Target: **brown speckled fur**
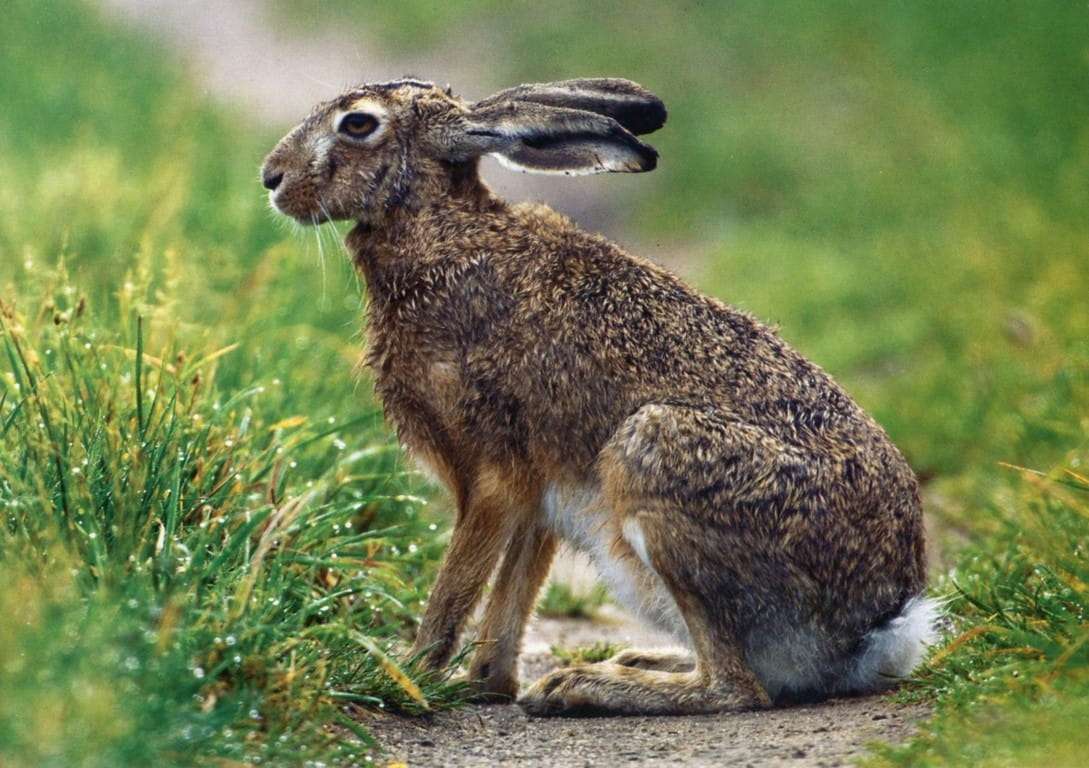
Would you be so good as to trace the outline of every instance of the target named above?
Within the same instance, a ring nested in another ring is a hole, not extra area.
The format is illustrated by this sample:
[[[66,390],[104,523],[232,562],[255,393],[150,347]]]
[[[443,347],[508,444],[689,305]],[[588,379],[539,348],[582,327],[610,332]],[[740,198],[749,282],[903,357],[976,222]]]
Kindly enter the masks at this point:
[[[458,511],[453,537],[419,632],[416,648],[436,667],[449,661],[464,622],[502,558],[470,672],[485,695],[512,696],[517,692],[516,659],[526,619],[548,570],[558,537],[543,513],[542,497],[549,486],[599,487],[616,556],[638,566],[639,555],[623,532],[626,519],[638,521],[652,572],[676,602],[696,656],[695,663],[631,651],[605,663],[562,670],[538,682],[522,700],[532,714],[701,712],[767,705],[771,699],[745,661],[782,626],[800,627],[820,638],[828,658],[849,658],[868,632],[895,615],[924,588],[925,558],[917,480],[886,434],[824,373],[751,316],[698,293],[671,274],[538,205],[510,205],[495,198],[477,177],[478,154],[496,150],[524,163],[526,145],[544,154],[588,139],[599,144],[554,161],[566,170],[647,170],[657,156],[620,125],[645,133],[665,120],[656,98],[626,81],[584,81],[554,87],[521,112],[529,87],[471,105],[429,84],[407,81],[362,87],[319,107],[266,160],[265,179],[283,174],[273,202],[302,222],[346,217],[359,222],[346,241],[369,291],[366,363],[373,372],[377,392],[404,445],[435,471],[454,496]],[[363,142],[339,139],[333,123],[338,112],[383,107],[382,135]],[[574,118],[550,110],[611,115],[563,134]],[[617,154],[602,162],[599,147]],[[593,168],[575,165],[590,156]]]

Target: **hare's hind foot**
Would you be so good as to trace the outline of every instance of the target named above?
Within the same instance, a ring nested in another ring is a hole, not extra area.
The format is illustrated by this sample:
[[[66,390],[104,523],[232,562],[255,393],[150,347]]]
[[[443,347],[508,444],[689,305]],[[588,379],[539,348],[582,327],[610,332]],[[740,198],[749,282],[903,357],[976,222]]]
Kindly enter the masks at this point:
[[[538,680],[519,700],[519,705],[532,716],[680,715],[742,710],[767,706],[769,702],[765,692],[752,680],[740,679],[716,684],[713,680],[694,669],[687,672],[673,672],[650,670],[606,662],[557,670]]]
[[[631,667],[645,670],[669,672],[691,672],[695,667],[695,661],[688,654],[672,651],[656,651],[629,649],[617,653],[605,662],[625,667]]]

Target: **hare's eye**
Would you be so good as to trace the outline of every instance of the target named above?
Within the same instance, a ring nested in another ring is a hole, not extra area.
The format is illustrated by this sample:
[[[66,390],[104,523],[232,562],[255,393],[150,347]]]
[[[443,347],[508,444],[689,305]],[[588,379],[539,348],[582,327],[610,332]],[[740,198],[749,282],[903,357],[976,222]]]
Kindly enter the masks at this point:
[[[340,121],[338,128],[339,132],[353,138],[364,138],[373,132],[378,126],[378,120],[372,115],[361,112],[347,113]]]

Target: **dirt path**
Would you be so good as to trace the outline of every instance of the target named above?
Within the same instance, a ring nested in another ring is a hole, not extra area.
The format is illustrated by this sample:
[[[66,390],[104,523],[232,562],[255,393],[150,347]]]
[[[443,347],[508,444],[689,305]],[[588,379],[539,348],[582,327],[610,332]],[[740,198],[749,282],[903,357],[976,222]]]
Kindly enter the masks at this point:
[[[884,697],[870,697],[762,712],[708,716],[580,719],[529,719],[515,706],[474,706],[424,719],[376,717],[364,723],[386,749],[385,760],[415,766],[536,766],[548,768],[631,765],[740,766],[838,766],[851,764],[873,742],[898,742],[910,736],[917,721],[928,713],[927,706],[898,706]],[[548,649],[548,645],[577,646],[604,639],[640,647],[669,646],[668,639],[647,631],[613,608],[603,621],[539,619],[532,629],[522,661],[523,684],[558,666]]]
[[[394,759],[416,766],[605,766],[635,764],[835,766],[846,764],[871,742],[904,740],[926,708],[897,706],[882,698],[867,698],[767,712],[702,717],[569,720],[529,720],[514,706],[473,707],[423,720],[376,718],[366,723]],[[410,73],[453,84],[467,98],[477,98],[509,84],[497,81],[471,52],[473,43],[456,49],[392,55],[360,28],[300,34],[269,16],[262,0],[99,0],[107,14],[157,37],[189,66],[193,78],[214,99],[266,126],[288,127],[318,101],[360,81],[389,79]],[[491,186],[510,200],[543,200],[578,222],[688,276],[701,261],[700,246],[639,242],[631,234],[627,202],[639,186],[656,183],[654,174],[571,178],[513,175],[487,160],[483,171]],[[632,647],[669,646],[669,640],[643,628],[615,608],[607,607],[598,621],[538,620],[531,628],[522,659],[524,684],[556,666],[550,646],[577,647],[603,640]],[[596,578],[585,562],[567,555],[558,561],[552,577],[583,589]],[[495,45],[495,40],[478,40],[476,45]]]
[[[788,766],[802,768],[850,765],[875,742],[895,743],[909,739],[917,723],[930,713],[927,705],[900,705],[883,695],[759,712],[708,716],[565,719],[529,719],[515,706],[471,706],[425,719],[373,716],[364,723],[386,750],[385,760],[414,767],[509,766],[568,768],[626,765],[745,766]],[[554,646],[569,649],[588,646],[601,641],[644,649],[675,647],[672,639],[645,626],[614,605],[605,605],[592,620],[536,618],[530,626],[519,665],[523,687],[561,664],[549,650]],[[595,577],[587,561],[565,552],[557,561],[551,577],[578,590],[586,589]]]
[[[757,712],[703,716],[565,719],[528,719],[516,705],[472,706],[427,718],[406,718],[372,715],[364,723],[386,751],[385,760],[414,767],[523,766],[530,768],[575,768],[624,765],[665,766],[789,766],[793,768],[851,766],[874,742],[899,743],[910,738],[919,722],[931,713],[926,704],[900,705],[887,696],[870,696]],[[561,665],[550,648],[585,648],[601,641],[630,648],[676,648],[674,640],[646,626],[616,606],[607,603],[591,620],[536,617],[529,626],[519,666],[522,688]],[[584,594],[597,580],[588,559],[564,550],[556,561],[550,578]]]
[[[365,723],[387,750],[386,759],[415,767],[512,766],[551,768],[585,768],[623,765],[664,766],[794,766],[801,768],[850,765],[871,742],[905,740],[925,710],[919,707],[894,707],[873,699],[860,699],[765,712],[676,718],[570,719],[530,720],[515,706],[474,707],[435,716],[431,721],[385,722]]]

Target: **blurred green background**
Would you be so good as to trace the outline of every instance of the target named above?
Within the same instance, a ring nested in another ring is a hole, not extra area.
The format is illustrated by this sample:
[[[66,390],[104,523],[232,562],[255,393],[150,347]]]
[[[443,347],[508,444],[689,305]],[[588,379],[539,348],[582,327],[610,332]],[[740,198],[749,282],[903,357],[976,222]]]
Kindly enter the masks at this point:
[[[1089,693],[1085,498],[1060,498],[1001,464],[1065,469],[1063,493],[1079,494],[1089,414],[1089,8],[1064,2],[571,2],[273,0],[225,5],[9,0],[0,29],[0,335],[11,367],[0,375],[0,504],[9,514],[0,539],[1,606],[55,606],[0,632],[0,655],[23,660],[0,669],[0,755],[11,765],[115,765],[253,755],[333,749],[282,697],[300,651],[289,641],[325,603],[339,605],[307,652],[309,675],[330,675],[306,689],[330,719],[340,694],[361,705],[415,706],[412,694],[385,679],[378,654],[363,675],[323,659],[348,647],[352,627],[378,638],[406,637],[443,541],[415,500],[420,483],[404,474],[363,383],[352,379],[362,296],[332,229],[296,232],[267,212],[256,168],[297,109],[274,79],[277,65],[302,73],[298,115],[332,87],[313,65],[328,60],[361,81],[399,69],[444,82],[473,97],[514,82],[605,75],[634,78],[664,98],[671,118],[653,142],[663,158],[653,175],[589,187],[613,235],[684,271],[700,287],[781,327],[783,336],[839,379],[885,426],[923,478],[946,580],[961,631],[987,626],[921,678],[917,693],[942,702],[936,725],[913,744],[880,760],[979,764],[994,753],[1023,764],[1078,737],[1066,704]],[[259,537],[249,520],[282,507],[264,497],[280,448],[297,463],[278,485],[285,498],[308,498],[322,532],[270,554],[280,569],[255,589],[298,594],[291,616],[243,615],[223,607],[255,587],[248,579]],[[325,568],[345,522],[367,520],[383,543],[352,563],[388,593],[385,608],[330,596],[345,586]],[[223,540],[200,528],[209,490],[188,449],[196,441],[245,475],[222,505]],[[238,544],[238,557],[222,573],[177,575],[174,560],[139,573],[130,555],[162,560],[166,525],[189,551]],[[114,669],[142,691],[150,682],[124,671],[127,658],[168,669],[155,717],[109,695]],[[145,439],[136,349],[175,366],[151,368],[162,423],[180,425]],[[251,667],[193,683],[192,668],[224,654],[221,637],[245,636]],[[120,652],[176,603],[182,643]],[[85,537],[111,527],[109,509],[129,509],[132,531],[103,550]],[[1009,727],[990,730],[970,711],[982,699],[998,705]],[[147,503],[148,489],[170,478],[185,504]],[[1018,724],[1055,727],[1053,738],[1017,741]],[[442,703],[454,696],[439,680],[423,680],[424,694]],[[63,646],[61,629],[73,626],[95,644]],[[98,659],[91,667],[57,662],[83,653]],[[222,421],[212,432],[193,427],[194,417]],[[237,344],[196,371],[186,365]],[[116,616],[125,599],[144,607]],[[48,685],[31,672],[53,666]],[[50,728],[63,715],[69,735]]]

